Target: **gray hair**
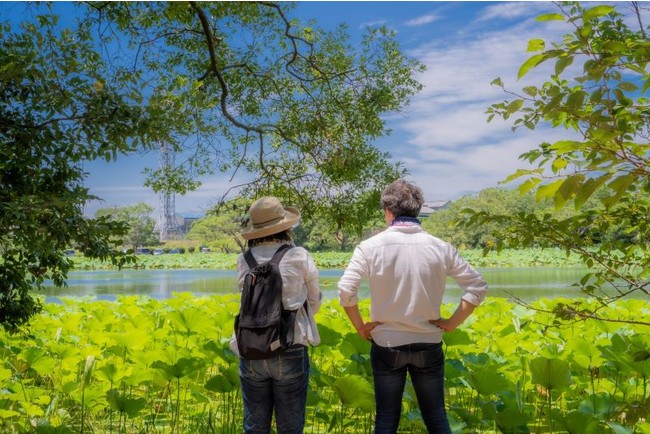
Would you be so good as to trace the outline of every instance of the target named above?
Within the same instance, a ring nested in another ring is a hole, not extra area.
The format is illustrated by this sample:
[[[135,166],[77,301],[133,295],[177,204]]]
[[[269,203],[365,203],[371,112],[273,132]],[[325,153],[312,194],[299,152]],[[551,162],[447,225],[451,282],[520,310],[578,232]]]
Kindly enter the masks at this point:
[[[387,209],[392,213],[394,217],[404,216],[409,217],[417,217],[424,202],[423,193],[420,187],[415,184],[402,179],[398,179],[386,187],[383,192],[381,198],[381,205],[383,209]]]

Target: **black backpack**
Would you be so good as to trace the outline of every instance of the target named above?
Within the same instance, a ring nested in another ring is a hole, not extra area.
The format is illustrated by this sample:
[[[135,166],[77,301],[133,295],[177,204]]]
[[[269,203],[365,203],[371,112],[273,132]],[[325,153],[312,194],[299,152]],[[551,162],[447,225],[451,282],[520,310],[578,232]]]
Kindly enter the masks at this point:
[[[251,253],[250,249],[245,252],[244,257],[250,268],[244,279],[239,313],[235,319],[235,331],[238,348],[241,358],[254,360],[271,358],[293,344],[294,325],[297,311],[285,310],[282,301],[282,278],[280,273],[279,264],[284,255],[292,246],[284,243],[275,253],[269,262],[258,264]]]

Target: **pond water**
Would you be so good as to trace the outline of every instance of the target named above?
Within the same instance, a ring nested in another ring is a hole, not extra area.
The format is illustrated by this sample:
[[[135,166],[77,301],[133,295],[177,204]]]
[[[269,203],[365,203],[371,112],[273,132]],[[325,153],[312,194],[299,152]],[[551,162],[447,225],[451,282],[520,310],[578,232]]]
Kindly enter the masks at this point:
[[[173,269],[156,269],[150,270],[95,271],[78,271],[69,273],[68,286],[64,288],[56,288],[50,283],[43,293],[48,302],[59,302],[61,297],[78,297],[114,300],[120,295],[144,295],[159,299],[170,298],[177,292],[189,292],[199,296],[237,292],[236,274],[233,270]],[[531,301],[539,297],[580,296],[579,290],[571,286],[583,276],[586,270],[575,268],[487,268],[480,269],[490,286],[489,297],[516,297],[526,301]],[[344,270],[320,270],[321,289],[326,298],[337,298],[336,283]],[[455,302],[460,294],[460,288],[450,279],[444,302]],[[361,288],[361,296],[368,296],[367,284]]]

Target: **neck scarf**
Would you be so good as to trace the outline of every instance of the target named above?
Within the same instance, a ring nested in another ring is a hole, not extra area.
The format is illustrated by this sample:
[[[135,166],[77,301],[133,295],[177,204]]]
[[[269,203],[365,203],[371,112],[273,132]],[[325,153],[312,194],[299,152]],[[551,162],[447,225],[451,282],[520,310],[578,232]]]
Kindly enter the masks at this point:
[[[402,216],[397,216],[390,224],[390,226],[412,226],[419,225],[421,224],[420,220],[414,217]]]

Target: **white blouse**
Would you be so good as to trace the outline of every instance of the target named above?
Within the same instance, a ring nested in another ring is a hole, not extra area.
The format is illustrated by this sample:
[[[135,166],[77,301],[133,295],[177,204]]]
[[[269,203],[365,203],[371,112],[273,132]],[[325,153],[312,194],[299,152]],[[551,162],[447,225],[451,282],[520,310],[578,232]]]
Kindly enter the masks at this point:
[[[306,249],[295,246],[286,252],[280,263],[280,270],[282,277],[283,287],[282,291],[284,308],[290,310],[298,309],[294,335],[294,343],[306,345],[310,343],[317,346],[320,342],[320,338],[314,317],[320,308],[322,296],[319,285],[319,273],[312,257]],[[255,259],[259,264],[269,261],[283,243],[267,243],[253,247],[252,252]],[[238,275],[237,279],[240,290],[243,286],[244,279],[250,268],[241,253],[237,260]],[[309,308],[307,313],[302,307],[307,299]]]

